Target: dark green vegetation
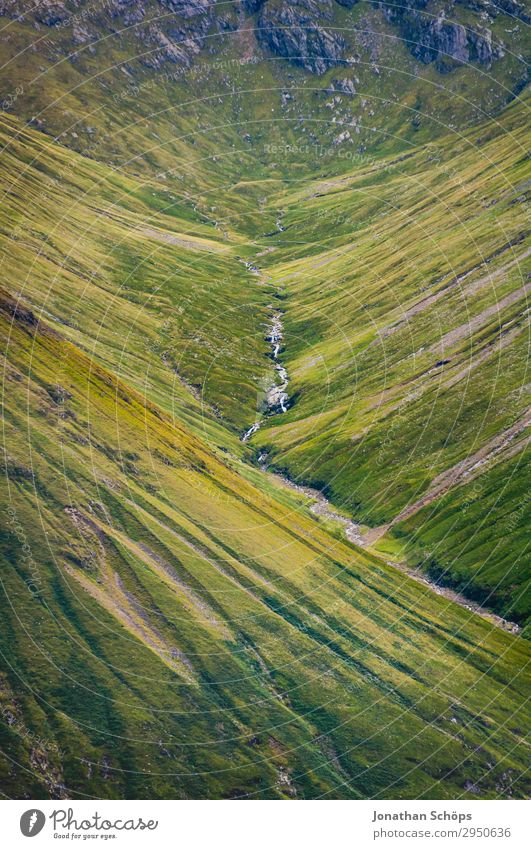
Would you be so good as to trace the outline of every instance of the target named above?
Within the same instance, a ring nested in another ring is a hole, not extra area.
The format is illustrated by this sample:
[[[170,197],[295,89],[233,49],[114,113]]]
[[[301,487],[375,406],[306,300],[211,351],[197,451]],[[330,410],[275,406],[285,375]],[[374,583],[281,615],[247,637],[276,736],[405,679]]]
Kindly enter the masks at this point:
[[[1,4],[5,91],[16,92],[0,120],[2,182],[0,320],[3,343],[4,487],[7,507],[0,553],[3,600],[0,688],[0,787],[6,796],[25,797],[493,798],[526,796],[529,646],[524,634],[512,634],[404,575],[386,560],[407,561],[516,622],[526,617],[526,377],[525,101],[515,97],[522,85],[523,9],[492,16],[493,43],[520,19],[509,49],[485,55],[474,37],[453,29],[452,63],[423,30],[421,56],[403,34],[420,26],[413,5],[401,19],[365,4],[333,3],[319,28],[349,27],[341,56],[357,51],[355,94],[336,91],[354,73],[349,65],[296,60],[275,22],[285,3],[218,4],[207,20],[176,15],[191,55],[170,56],[153,46],[167,30],[125,21],[122,5],[110,2],[73,23],[69,18],[82,4],[49,4],[20,22],[9,16],[17,4]],[[269,418],[246,447],[239,436],[253,421],[272,367],[264,331],[272,309],[282,310],[291,403],[289,413]],[[339,526],[310,514],[308,500],[252,464],[265,447],[271,463],[295,479],[322,488],[333,505],[362,523],[366,549],[347,543]],[[474,11],[462,4],[452,9],[462,26],[479,27]],[[206,3],[161,5],[171,24],[176,11]]]

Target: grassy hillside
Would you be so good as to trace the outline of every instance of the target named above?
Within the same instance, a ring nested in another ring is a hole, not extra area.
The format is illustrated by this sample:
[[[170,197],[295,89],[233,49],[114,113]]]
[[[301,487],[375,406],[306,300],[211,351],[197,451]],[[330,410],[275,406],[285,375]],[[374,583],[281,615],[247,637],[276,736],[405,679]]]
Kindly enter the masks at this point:
[[[383,560],[350,545],[308,513],[307,500],[238,460],[231,402],[248,358],[266,362],[263,337],[251,323],[252,344],[243,354],[225,396],[212,399],[224,407],[229,429],[204,407],[206,442],[200,435],[200,407],[185,383],[174,390],[156,347],[141,348],[141,336],[156,339],[162,322],[180,307],[185,276],[194,280],[193,293],[225,274],[221,296],[226,304],[243,297],[243,283],[257,287],[256,277],[237,260],[242,242],[235,233],[220,241],[217,231],[183,215],[165,213],[141,183],[87,162],[4,119],[5,157],[14,179],[6,197],[11,219],[21,207],[22,190],[29,199],[14,239],[4,218],[4,268],[0,315],[5,354],[3,402],[7,513],[1,551],[5,625],[2,629],[2,791],[10,796],[100,797],[449,797],[526,795],[524,746],[527,643],[399,573]],[[180,333],[174,341],[190,380],[212,355],[205,345],[188,359]],[[131,253],[143,268],[123,294],[119,276]],[[197,334],[202,320],[200,297],[189,327]],[[165,237],[139,239],[138,231],[147,226]],[[145,295],[165,279],[154,307]],[[247,320],[261,321],[260,299]],[[226,454],[213,448],[225,441]],[[52,180],[59,162],[61,179]]]
[[[245,268],[246,240],[225,229],[223,234],[168,191],[160,180],[137,181],[49,142],[42,134],[23,128],[14,118],[0,118],[0,140],[3,150],[0,166],[4,191],[0,228],[4,283],[34,309],[37,316],[61,329],[62,334],[164,408],[198,429],[204,428],[215,438],[226,440],[216,422],[222,420],[241,428],[254,414],[257,393],[267,365],[263,329],[269,292]]]
[[[525,730],[529,723],[528,634],[468,605],[468,598],[525,627],[529,610],[527,459],[528,424],[527,151],[525,80],[525,10],[516,2],[514,16],[476,4],[454,3],[445,31],[465,38],[470,62],[443,52],[427,58],[391,4],[308,4],[342,54],[336,62],[283,49],[285,34],[266,24],[307,5],[270,0],[250,15],[240,3],[216,3],[204,20],[190,9],[182,16],[162,3],[47,3],[31,9],[0,0],[0,59],[4,97],[0,119],[0,330],[2,341],[2,490],[6,506],[0,538],[0,577],[3,611],[0,645],[0,792],[15,798],[522,798],[529,795]],[[288,368],[289,411],[265,417],[247,444],[241,436],[263,410],[275,367],[268,331],[277,312],[283,324],[279,362]],[[413,569],[464,594],[458,603],[407,573]],[[322,490],[332,506],[318,511],[310,493],[266,469]],[[362,546],[349,542],[334,512],[359,522]],[[426,20],[434,19],[440,4],[428,3]]]
[[[169,185],[209,215],[211,206],[233,223],[244,214],[253,235],[264,222],[256,210],[257,200],[273,193],[279,179],[345,172],[351,158],[375,149],[390,153],[443,136],[449,129],[461,130],[495,114],[520,93],[527,79],[525,10],[516,2],[511,13],[490,4],[449,3],[448,25],[459,24],[467,34],[490,31],[490,61],[451,62],[447,68],[414,55],[416,33],[398,30],[384,10],[362,0],[349,9],[336,2],[306,4],[311,14],[323,11],[322,27],[346,44],[340,60],[322,73],[311,73],[297,61],[297,44],[284,56],[266,47],[260,15],[246,14],[240,2],[170,4],[156,0],[123,4],[115,0],[96,5],[80,0],[67,0],[35,10],[19,0],[0,2],[0,56],[5,108],[78,152],[136,174],[163,174]],[[441,4],[430,3],[423,16],[428,24],[438,16]],[[300,12],[305,4],[268,2],[269,7],[291,6]],[[179,15],[179,6],[190,6],[188,15]],[[388,13],[401,8],[390,3]],[[252,191],[261,182],[259,195]]]
[[[11,528],[3,549],[3,588],[6,595],[4,706],[16,719],[3,727],[4,745],[16,764],[4,772],[3,787],[11,793],[66,795],[321,795],[465,795],[471,775],[486,794],[520,793],[523,671],[526,644],[404,579],[398,587],[393,572],[325,534],[295,506],[286,507],[245,483],[162,415],[50,330],[36,331],[31,317],[5,302],[10,363],[6,423]],[[62,362],[61,396],[56,395],[57,361]]]
[[[374,159],[341,178],[294,186],[275,200],[284,211],[284,232],[266,240],[274,250],[264,256],[268,275],[280,290],[285,326],[285,359],[291,378],[292,406],[287,415],[274,419],[253,439],[257,447],[268,450],[271,461],[301,482],[310,482],[366,527],[366,541],[400,558],[411,550],[427,552],[415,560],[512,617],[529,609],[529,574],[521,560],[526,509],[524,468],[519,469],[528,436],[528,256],[526,210],[527,174],[526,135],[527,106],[512,105],[498,121],[395,158]],[[485,520],[474,522],[474,539],[469,538],[471,515],[459,506],[472,498]],[[505,522],[522,507],[522,521],[508,534]],[[380,540],[384,532],[400,539],[400,544]],[[485,557],[495,535],[496,555]]]

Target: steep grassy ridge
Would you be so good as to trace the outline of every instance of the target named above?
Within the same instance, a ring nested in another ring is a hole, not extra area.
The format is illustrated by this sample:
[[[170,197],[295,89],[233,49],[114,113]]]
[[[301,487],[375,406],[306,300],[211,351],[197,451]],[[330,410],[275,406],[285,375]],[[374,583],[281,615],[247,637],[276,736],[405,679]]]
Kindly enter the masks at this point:
[[[430,550],[426,558],[433,572],[454,580],[512,616],[529,608],[522,594],[530,577],[520,560],[523,540],[518,529],[506,529],[507,516],[526,507],[524,478],[510,473],[526,445],[528,393],[528,243],[526,239],[527,156],[525,151],[527,107],[522,104],[510,107],[500,119],[469,134],[392,159],[374,159],[345,177],[296,186],[274,201],[284,210],[284,232],[266,240],[274,250],[262,257],[272,282],[278,286],[283,304],[286,346],[284,357],[291,377],[292,407],[286,416],[273,420],[253,440],[293,477],[320,487],[336,503],[369,528],[366,540],[374,542],[387,528]],[[454,505],[451,524],[439,523],[438,544],[433,551],[427,540],[434,535],[423,522],[435,507],[403,524],[410,512],[487,471],[499,491],[468,547],[465,562],[455,538],[466,537],[470,519],[457,505],[467,494],[447,495]],[[497,540],[495,563],[480,554],[493,532]],[[454,539],[447,552],[443,544],[448,534]]]

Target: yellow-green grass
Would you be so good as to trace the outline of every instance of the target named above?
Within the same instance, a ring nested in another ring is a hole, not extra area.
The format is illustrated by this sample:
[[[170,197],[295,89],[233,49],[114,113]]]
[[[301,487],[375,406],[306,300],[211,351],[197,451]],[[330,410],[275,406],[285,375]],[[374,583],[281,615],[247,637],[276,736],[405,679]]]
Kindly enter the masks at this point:
[[[511,587],[507,561],[522,554],[521,483],[500,503],[490,489],[506,493],[508,461],[493,467],[485,494],[497,538],[502,515],[516,511],[511,548],[502,548],[492,572],[477,573],[484,558],[483,503],[471,509],[479,538],[463,549],[461,488],[433,506],[443,518],[435,527],[422,511],[394,526],[370,553],[346,543],[338,530],[308,514],[307,502],[246,462],[251,456],[237,436],[253,419],[270,363],[263,327],[273,298],[283,309],[293,408],[254,437],[288,473],[322,485],[339,507],[372,525],[392,519],[442,471],[522,415],[524,360],[521,303],[515,299],[473,332],[474,358],[507,326],[511,343],[478,366],[467,394],[428,375],[432,354],[408,355],[463,323],[463,289],[493,271],[501,274],[476,289],[468,313],[478,315],[520,288],[522,240],[523,110],[519,104],[462,139],[445,136],[449,122],[471,123],[496,110],[509,93],[465,68],[444,79],[450,94],[441,100],[440,77],[429,67],[416,79],[403,46],[385,47],[389,67],[402,66],[405,83],[396,97],[396,73],[376,77],[365,58],[360,64],[360,96],[343,100],[339,116],[364,115],[357,149],[376,141],[354,169],[330,144],[336,134],[325,90],[337,70],[318,80],[270,58],[225,71],[205,62],[199,75],[169,86],[154,72],[134,63],[138,96],[118,64],[131,61],[132,40],[69,61],[30,50],[5,70],[6,89],[20,75],[24,92],[13,109],[25,119],[42,112],[45,135],[4,114],[1,118],[2,178],[7,189],[0,217],[2,264],[1,320],[5,349],[3,408],[7,510],[2,537],[1,788],[9,796],[344,798],[491,798],[528,795],[524,731],[528,723],[528,643],[410,580],[384,561],[390,555],[407,558],[522,619],[521,586]],[[477,265],[475,273],[380,342],[377,333],[400,320],[403,304],[412,305]],[[36,37],[30,24],[10,22],[9,58]],[[470,339],[458,339],[443,381],[470,358]],[[265,267],[265,279],[249,273],[242,262],[273,246],[256,261]],[[65,49],[65,32],[48,31],[52,51]],[[430,423],[419,452],[416,426],[420,417]],[[508,55],[499,79],[507,84],[516,64]],[[240,57],[240,44],[227,39],[225,59]],[[283,110],[281,91],[291,87],[296,101]],[[269,237],[281,212],[286,231]],[[444,510],[458,516],[449,534]],[[438,147],[412,147],[439,138]],[[468,106],[472,87],[480,107]]]
[[[49,142],[42,134],[24,128],[15,120],[4,115],[0,127],[0,142],[4,149],[0,166],[5,191],[0,229],[4,282],[34,308],[37,315],[61,328],[62,333],[164,408],[226,444],[227,437],[218,425],[213,409],[233,427],[242,428],[255,413],[257,395],[263,375],[269,370],[264,326],[268,293],[248,272],[239,256],[246,253],[245,239],[231,232],[225,238],[212,227],[180,215],[182,209],[157,181],[147,183],[127,177]],[[195,399],[182,384],[182,379],[195,388]]]
[[[286,345],[283,355],[291,377],[292,406],[287,415],[274,418],[253,439],[258,449],[267,448],[273,462],[295,479],[321,487],[329,497],[363,523],[377,528],[395,520],[405,508],[426,494],[441,474],[483,450],[488,458],[491,443],[505,433],[523,452],[526,432],[517,430],[528,406],[528,287],[525,268],[529,267],[526,212],[526,106],[514,105],[495,123],[480,127],[460,139],[448,138],[444,144],[422,148],[408,157],[368,164],[339,180],[300,185],[274,201],[284,209],[286,231],[269,240],[277,250],[263,256],[269,277],[282,291]],[[523,611],[519,600],[529,575],[522,562],[505,581],[506,560],[500,557],[496,580],[479,555],[468,571],[472,582],[487,589],[482,595],[502,611]],[[503,477],[510,478],[504,455],[496,456],[500,494],[487,517],[492,527],[525,496],[525,476],[518,475],[518,490],[505,500]],[[456,513],[456,528],[466,535],[467,519]],[[508,596],[494,591],[500,581],[513,587]],[[506,539],[507,551],[517,555],[510,539]]]
[[[524,794],[522,744],[527,643],[398,574],[383,562],[329,535],[295,503],[275,498],[274,486],[256,487],[215,458],[207,446],[53,330],[38,326],[6,296],[2,303],[3,331],[8,339],[4,407],[9,516],[2,552],[2,584],[5,595],[3,707],[17,718],[1,726],[5,756],[2,785],[9,794],[127,796],[332,796],[467,797],[471,778],[487,797]]]

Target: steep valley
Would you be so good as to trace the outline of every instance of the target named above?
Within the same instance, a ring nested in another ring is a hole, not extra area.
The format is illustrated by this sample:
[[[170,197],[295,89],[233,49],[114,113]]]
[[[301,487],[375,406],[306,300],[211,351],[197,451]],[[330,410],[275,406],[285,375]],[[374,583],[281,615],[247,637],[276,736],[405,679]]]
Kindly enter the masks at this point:
[[[3,613],[0,640],[0,788],[6,799],[519,799],[528,796],[529,658],[529,378],[528,97],[525,87],[526,8],[521,4],[459,3],[267,2],[47,2],[34,9],[1,1],[0,47],[6,100],[0,118],[2,197],[0,220],[4,523],[0,543]]]

